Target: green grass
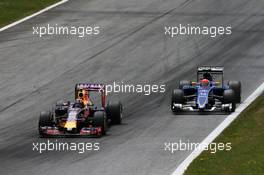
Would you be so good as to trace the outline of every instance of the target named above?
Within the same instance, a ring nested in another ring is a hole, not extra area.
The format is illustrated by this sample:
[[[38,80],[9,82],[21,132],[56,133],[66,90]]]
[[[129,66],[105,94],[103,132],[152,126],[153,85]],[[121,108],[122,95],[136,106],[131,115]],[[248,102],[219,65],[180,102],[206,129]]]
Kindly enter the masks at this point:
[[[241,114],[214,142],[219,143],[224,142],[222,143],[232,142],[232,147],[231,151],[219,151],[212,155],[209,151],[204,151],[199,157],[195,159],[187,170],[185,175],[248,175],[264,175],[264,95],[262,95]]]
[[[61,0],[0,0],[0,27],[2,27],[17,20],[29,15],[46,7],[57,2]]]

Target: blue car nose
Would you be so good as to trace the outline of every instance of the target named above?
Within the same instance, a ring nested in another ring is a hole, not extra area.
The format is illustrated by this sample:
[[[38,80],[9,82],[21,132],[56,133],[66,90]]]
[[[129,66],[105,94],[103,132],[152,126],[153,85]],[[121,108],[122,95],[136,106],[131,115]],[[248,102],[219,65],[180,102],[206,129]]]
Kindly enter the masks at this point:
[[[205,96],[202,96],[198,97],[198,108],[201,108],[199,109],[204,108],[205,108],[207,101],[207,97]]]

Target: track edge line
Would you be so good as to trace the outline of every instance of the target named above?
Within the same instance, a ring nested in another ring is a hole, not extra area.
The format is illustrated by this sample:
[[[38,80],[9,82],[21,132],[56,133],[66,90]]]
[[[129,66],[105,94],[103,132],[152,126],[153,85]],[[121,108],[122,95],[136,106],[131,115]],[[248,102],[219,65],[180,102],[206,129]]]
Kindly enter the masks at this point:
[[[203,151],[212,141],[216,139],[216,137],[220,135],[224,130],[226,128],[247,108],[253,101],[263,93],[264,89],[264,82],[244,101],[238,108],[237,108],[235,112],[227,116],[227,118],[223,121],[199,144],[202,146],[200,146],[196,149],[192,151],[190,155],[180,163],[180,164],[174,171],[171,175],[183,175],[184,173],[195,158],[197,158]]]
[[[37,12],[32,14],[32,15],[27,16],[19,20],[5,26],[1,28],[0,27],[0,32],[1,32],[10,28],[19,24],[32,18],[45,12],[60,5],[65,3],[69,1],[70,0],[62,0],[45,8]]]

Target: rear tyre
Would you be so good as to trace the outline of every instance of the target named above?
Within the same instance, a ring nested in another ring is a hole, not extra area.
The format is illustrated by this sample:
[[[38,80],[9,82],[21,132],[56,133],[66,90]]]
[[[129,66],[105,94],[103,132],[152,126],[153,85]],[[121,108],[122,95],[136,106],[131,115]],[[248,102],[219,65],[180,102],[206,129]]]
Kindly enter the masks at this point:
[[[174,113],[175,112],[179,110],[175,109],[173,104],[175,103],[176,104],[183,104],[184,102],[184,93],[182,89],[174,89],[172,93],[171,100],[171,109]]]
[[[191,86],[191,81],[187,80],[181,80],[179,83],[179,89],[183,89],[184,86]]]
[[[123,108],[121,102],[112,102],[108,103],[108,104],[106,108],[107,118],[110,119],[111,123],[111,124],[115,125],[116,124],[121,124],[122,122],[122,114]]]
[[[77,89],[78,85],[77,83],[75,86],[75,99],[79,98],[78,97],[78,87]]]
[[[45,111],[40,113],[39,122],[39,133],[42,137],[43,136],[43,132],[41,128],[42,127],[48,126],[52,127],[53,126],[55,122],[54,121],[53,114],[52,116],[51,112]]]
[[[101,127],[102,135],[105,135],[107,130],[107,123],[105,113],[101,111],[98,111],[94,113],[93,120],[93,126],[96,127]]]
[[[241,82],[239,81],[228,81],[228,84],[229,88],[234,90],[235,94],[235,103],[241,103]]]

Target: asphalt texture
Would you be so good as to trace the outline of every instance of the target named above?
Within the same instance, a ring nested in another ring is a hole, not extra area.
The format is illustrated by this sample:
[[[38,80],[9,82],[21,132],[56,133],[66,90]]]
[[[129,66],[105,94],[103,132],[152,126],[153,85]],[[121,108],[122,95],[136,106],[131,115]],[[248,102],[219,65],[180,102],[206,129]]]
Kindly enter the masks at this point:
[[[56,174],[60,175],[85,174],[101,175],[132,174],[147,175],[170,174],[192,151],[178,151],[172,154],[164,150],[164,143],[181,141],[200,142],[217,126],[225,119],[226,115],[173,115],[170,110],[170,98],[171,90],[176,87],[179,80],[184,79],[195,79],[196,67],[203,65],[217,65],[225,67],[225,80],[238,80],[242,82],[242,97],[244,101],[264,80],[264,35],[263,1],[255,0],[169,0],[165,1],[159,0],[91,0],[87,1],[77,0],[72,0],[67,3],[53,9],[14,27],[0,33],[0,173],[7,175],[32,175],[39,174],[43,175]],[[49,109],[60,99],[73,99],[75,82],[90,82],[111,83],[115,81],[136,84],[166,84],[166,92],[146,96],[142,94],[124,93],[110,95],[108,99],[115,100],[120,99],[125,107],[123,125],[111,127],[106,137],[98,138],[70,138],[50,139],[50,141],[81,143],[82,142],[100,142],[100,151],[86,151],[83,155],[73,151],[39,153],[33,150],[32,142],[47,142],[47,139],[39,138],[37,130],[38,116],[41,111]],[[33,34],[32,26],[55,25],[100,26],[102,31],[99,35],[82,38],[65,36],[46,36],[41,38]],[[200,35],[169,37],[164,35],[164,26],[176,26],[180,24],[187,24],[203,26],[232,26],[232,35],[213,38]]]

